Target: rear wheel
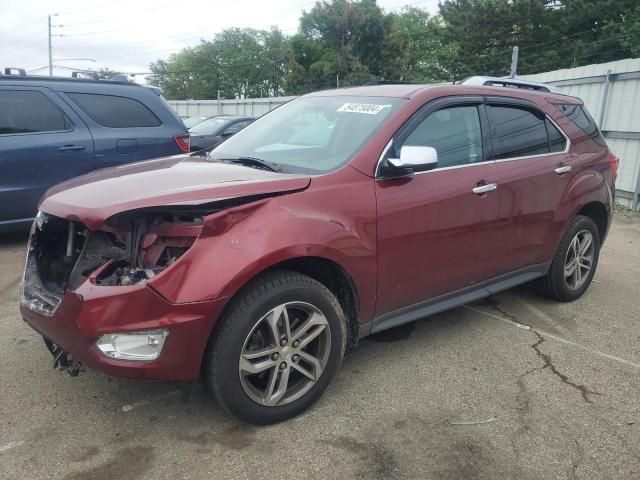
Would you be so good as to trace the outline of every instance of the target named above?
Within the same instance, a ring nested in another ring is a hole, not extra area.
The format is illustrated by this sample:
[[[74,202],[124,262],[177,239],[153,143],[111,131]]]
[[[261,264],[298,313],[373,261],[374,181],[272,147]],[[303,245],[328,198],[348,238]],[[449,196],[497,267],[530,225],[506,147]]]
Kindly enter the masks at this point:
[[[210,341],[204,362],[205,382],[224,408],[246,422],[257,424],[275,423],[297,415],[319,398],[339,368],[346,347],[346,332],[344,315],[336,298],[326,287],[311,278],[294,272],[280,271],[259,277],[239,293],[223,317],[220,329]]]
[[[579,215],[575,217],[564,234],[554,257],[548,274],[537,282],[538,290],[544,295],[560,301],[572,301],[582,296],[590,284],[596,271],[600,249],[600,237],[597,227],[591,218]]]

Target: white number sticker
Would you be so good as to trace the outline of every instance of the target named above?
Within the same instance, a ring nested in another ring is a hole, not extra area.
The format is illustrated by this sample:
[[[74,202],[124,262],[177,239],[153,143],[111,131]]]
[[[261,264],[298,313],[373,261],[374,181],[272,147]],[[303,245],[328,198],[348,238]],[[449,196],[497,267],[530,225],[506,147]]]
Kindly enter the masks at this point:
[[[373,115],[377,114],[385,108],[391,107],[388,105],[366,104],[358,103],[346,103],[337,109],[338,112],[358,113],[369,114]]]

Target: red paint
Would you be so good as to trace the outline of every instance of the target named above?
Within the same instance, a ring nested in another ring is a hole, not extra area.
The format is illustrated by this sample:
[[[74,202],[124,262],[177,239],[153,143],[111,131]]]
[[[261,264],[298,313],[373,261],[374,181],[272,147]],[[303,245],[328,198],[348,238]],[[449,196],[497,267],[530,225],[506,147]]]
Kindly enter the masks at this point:
[[[41,317],[23,307],[22,314],[33,327],[78,357],[85,365],[111,374],[133,378],[184,379],[197,375],[206,342],[228,300],[255,275],[283,261],[301,257],[320,257],[340,265],[354,281],[360,302],[360,322],[365,325],[379,315],[532,264],[549,262],[567,222],[584,205],[595,200],[610,208],[613,174],[608,152],[594,143],[551,105],[550,101],[570,103],[577,99],[504,88],[387,86],[377,87],[379,96],[396,95],[410,98],[403,108],[391,117],[346,167],[321,176],[284,175],[238,166],[177,157],[150,161],[96,172],[53,188],[39,207],[47,213],[82,222],[90,229],[100,229],[109,217],[123,211],[162,205],[195,205],[224,199],[274,193],[278,195],[206,216],[201,230],[152,231],[144,241],[150,263],[158,254],[154,245],[194,243],[178,261],[142,286],[116,287],[97,286],[90,279],[74,292],[67,292],[53,319]],[[565,130],[573,145],[569,153],[546,156],[535,162],[523,161],[478,164],[458,169],[440,170],[397,179],[375,180],[377,160],[394,133],[424,104],[441,97],[463,94],[475,95],[514,96],[535,102]],[[99,355],[92,345],[100,334],[166,327],[171,331],[160,359],[146,364],[111,360]],[[480,182],[500,184],[498,191],[481,197],[470,192]],[[552,172],[559,163],[573,165],[572,174],[560,177]],[[358,95],[359,89],[351,89],[348,95]],[[371,95],[370,87],[361,94]]]

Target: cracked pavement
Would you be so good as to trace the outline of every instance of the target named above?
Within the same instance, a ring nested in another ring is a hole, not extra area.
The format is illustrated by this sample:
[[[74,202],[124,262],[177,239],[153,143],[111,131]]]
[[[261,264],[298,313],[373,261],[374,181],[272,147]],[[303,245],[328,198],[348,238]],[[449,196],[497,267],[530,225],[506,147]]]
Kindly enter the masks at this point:
[[[601,256],[595,282],[583,298],[571,304],[561,304],[539,297],[525,286],[476,303],[373,336],[346,356],[339,374],[327,394],[304,415],[279,425],[260,428],[242,425],[221,410],[198,383],[188,404],[184,402],[181,385],[165,383],[138,383],[110,378],[88,371],[73,379],[51,369],[51,359],[38,336],[21,322],[17,309],[17,288],[22,268],[24,246],[18,235],[0,241],[0,479],[190,479],[213,478],[236,479],[272,478],[339,479],[633,479],[640,478],[640,217],[617,215]]]

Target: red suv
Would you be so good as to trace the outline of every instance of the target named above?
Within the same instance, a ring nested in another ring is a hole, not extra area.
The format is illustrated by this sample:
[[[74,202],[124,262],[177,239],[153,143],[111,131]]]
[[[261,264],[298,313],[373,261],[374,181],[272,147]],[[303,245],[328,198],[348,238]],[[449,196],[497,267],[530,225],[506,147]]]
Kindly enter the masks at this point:
[[[99,171],[52,188],[43,199],[31,234],[21,297],[21,314],[42,335],[58,366],[77,374],[80,364],[116,376],[139,379],[188,380],[202,375],[207,386],[227,410],[249,423],[274,423],[298,414],[320,396],[338,370],[346,350],[363,337],[534,280],[544,294],[563,302],[579,298],[590,284],[611,219],[617,163],[580,99],[543,90],[462,85],[443,86],[389,85],[326,91],[303,96],[269,113],[214,149],[207,158],[176,156]]]

